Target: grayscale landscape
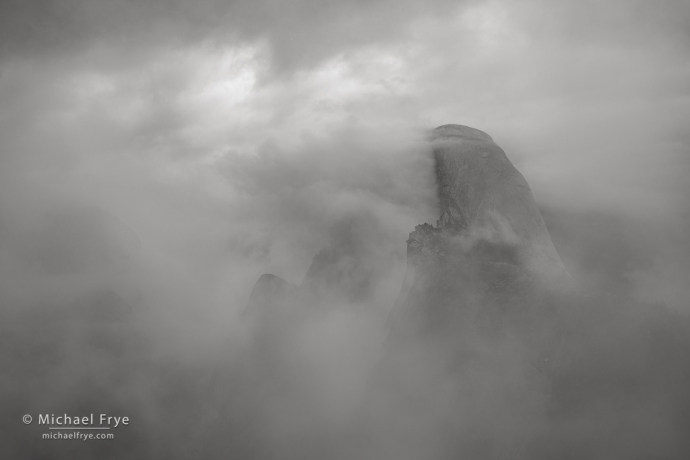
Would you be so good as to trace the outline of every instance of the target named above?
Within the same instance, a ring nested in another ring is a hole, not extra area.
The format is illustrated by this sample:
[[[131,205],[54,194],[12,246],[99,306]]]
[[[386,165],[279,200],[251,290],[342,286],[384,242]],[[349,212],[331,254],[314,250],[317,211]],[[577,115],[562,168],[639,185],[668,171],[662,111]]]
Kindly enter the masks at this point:
[[[558,1],[248,1],[0,0],[0,459],[254,459],[415,460],[690,459],[690,4],[681,0],[588,2]]]

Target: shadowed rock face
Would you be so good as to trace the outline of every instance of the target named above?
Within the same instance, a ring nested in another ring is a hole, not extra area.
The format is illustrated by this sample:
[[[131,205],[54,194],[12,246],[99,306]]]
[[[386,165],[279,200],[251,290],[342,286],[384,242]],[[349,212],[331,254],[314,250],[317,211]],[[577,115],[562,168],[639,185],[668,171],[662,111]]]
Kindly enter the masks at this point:
[[[458,125],[444,125],[431,132],[429,141],[435,164],[440,214],[437,225],[417,225],[407,241],[408,269],[398,302],[393,309],[385,356],[379,369],[379,389],[400,385],[405,389],[387,399],[384,389],[374,394],[392,407],[404,407],[408,402],[428,398],[454,410],[433,414],[434,426],[441,427],[429,435],[436,451],[427,458],[474,458],[479,459],[518,458],[538,429],[552,393],[554,362],[558,361],[564,334],[560,319],[567,296],[568,275],[553,245],[527,182],[489,135],[476,129]],[[429,377],[421,389],[409,384],[420,374]],[[446,391],[450,381],[456,390]]]
[[[434,130],[430,137],[436,168],[441,215],[436,230],[447,236],[459,236],[464,250],[472,246],[481,246],[486,255],[485,262],[499,262],[525,266],[534,271],[543,273],[553,271],[564,272],[564,268],[554,247],[526,180],[507,158],[503,150],[484,132],[461,125],[444,125]],[[412,233],[410,248],[414,256],[417,243],[432,229],[426,228]]]
[[[274,311],[278,314],[304,313],[308,310],[324,310],[339,305],[362,305],[365,299],[370,296],[377,279],[386,268],[385,261],[377,260],[372,263],[371,244],[364,244],[361,236],[356,236],[358,231],[357,226],[363,224],[353,219],[340,226],[338,233],[329,246],[321,249],[314,257],[300,285],[294,285],[272,274],[264,274],[256,282],[245,311],[250,317],[259,311]],[[364,224],[372,224],[365,219]]]
[[[363,266],[358,253],[350,248],[336,248],[330,247],[321,250],[315,255],[301,285],[294,285],[275,275],[263,274],[255,283],[245,310],[248,315],[261,317],[275,315],[284,316],[299,315],[306,312],[311,307],[324,304],[343,302],[347,304],[359,302],[370,292],[370,270]]]
[[[475,129],[459,125],[443,125],[430,133],[430,147],[434,156],[441,214],[436,226],[425,224],[417,226],[408,239],[408,271],[395,314],[418,324],[424,322],[448,325],[451,318],[462,316],[464,322],[496,324],[502,321],[511,320],[511,315],[518,314],[523,318],[533,316],[528,313],[544,303],[540,299],[554,288],[560,289],[569,285],[569,277],[557,253],[526,181],[488,134]],[[544,316],[544,312],[533,311],[534,316]]]
[[[291,284],[279,277],[271,274],[264,274],[256,282],[250,295],[247,307],[247,310],[251,310],[269,308],[294,296],[297,287]]]
[[[573,286],[555,248],[526,181],[487,134],[469,127],[445,124],[429,135],[435,161],[441,215],[437,225],[419,224],[408,240],[408,273],[393,314],[382,387],[411,379],[407,368],[424,368],[430,363],[442,369],[431,393],[441,391],[447,381],[455,379],[472,400],[500,401],[500,417],[494,417],[490,403],[477,406],[470,429],[459,424],[457,416],[439,416],[436,422],[453,434],[436,442],[446,447],[441,458],[600,458],[603,452],[619,458],[685,458],[689,443],[674,433],[678,427],[688,428],[688,395],[679,391],[690,377],[682,357],[690,347],[687,338],[688,325],[661,305],[643,305],[612,295],[578,291]],[[452,407],[467,407],[460,392],[447,395],[443,402]],[[422,357],[395,368],[395,360],[409,355]],[[420,391],[411,391],[410,395],[392,402],[393,406],[418,396]]]

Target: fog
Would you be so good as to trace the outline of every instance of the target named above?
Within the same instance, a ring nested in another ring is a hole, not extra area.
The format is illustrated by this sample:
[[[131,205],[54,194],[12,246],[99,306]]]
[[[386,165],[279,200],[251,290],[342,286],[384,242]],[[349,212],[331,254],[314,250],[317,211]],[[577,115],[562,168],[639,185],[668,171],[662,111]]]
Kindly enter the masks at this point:
[[[578,288],[666,306],[685,319],[690,312],[690,138],[686,125],[690,115],[690,8],[686,2],[465,1],[201,2],[48,1],[0,2],[0,349],[3,457],[189,458],[234,453],[225,440],[242,435],[241,424],[272,452],[250,451],[262,458],[281,450],[286,457],[375,458],[442,458],[446,451],[433,422],[440,412],[449,416],[458,431],[476,422],[478,437],[499,413],[510,453],[518,450],[522,433],[511,433],[517,417],[533,428],[545,423],[540,413],[524,415],[541,403],[508,409],[506,388],[531,387],[524,354],[511,341],[485,344],[468,330],[465,344],[487,358],[471,376],[484,391],[476,400],[464,395],[433,361],[400,353],[393,374],[409,360],[428,363],[404,375],[427,390],[379,392],[369,387],[385,350],[388,322],[406,272],[406,240],[416,225],[439,219],[433,161],[424,142],[429,129],[448,123],[468,125],[489,133],[528,181],[561,258]],[[255,281],[266,272],[299,286],[318,252],[334,259],[339,282],[359,295],[343,297],[336,287],[299,307],[321,312],[303,322],[257,326],[245,310]],[[41,428],[20,423],[22,414],[109,412],[130,416],[134,422],[111,441],[40,441]],[[251,363],[263,361],[260,337],[265,337],[274,368],[256,371]],[[236,379],[287,383],[256,392]],[[447,409],[443,394],[455,394],[459,415]],[[361,423],[359,407],[370,404],[375,415]],[[223,404],[239,415],[221,424]]]

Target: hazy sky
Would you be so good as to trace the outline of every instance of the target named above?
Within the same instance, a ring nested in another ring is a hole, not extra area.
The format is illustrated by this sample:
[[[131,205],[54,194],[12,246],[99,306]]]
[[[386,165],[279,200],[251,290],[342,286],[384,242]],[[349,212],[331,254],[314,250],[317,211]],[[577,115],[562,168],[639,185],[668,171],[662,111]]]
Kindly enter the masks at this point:
[[[3,0],[0,4],[0,225],[13,249],[27,228],[41,224],[41,215],[60,206],[96,206],[124,221],[141,240],[145,260],[180,279],[204,279],[196,290],[183,283],[177,290],[197,300],[208,284],[223,285],[211,304],[240,286],[244,297],[257,275],[269,270],[299,283],[315,251],[329,243],[339,222],[354,215],[369,239],[399,243],[388,255],[404,260],[404,241],[416,223],[434,220],[433,183],[418,143],[424,130],[446,123],[465,124],[488,132],[527,178],[539,203],[579,209],[614,209],[687,226],[690,178],[690,4],[686,1],[411,1],[171,1]],[[375,216],[375,226],[362,216]],[[226,262],[235,256],[242,264]]]
[[[19,416],[32,410],[63,412],[95,387],[87,382],[119,376],[103,387],[157,422],[142,438],[172,449],[190,434],[186,409],[202,400],[191,397],[179,408],[168,399],[182,374],[200,398],[220,358],[230,356],[247,334],[238,318],[259,275],[270,272],[299,285],[317,251],[331,246],[353,252],[371,287],[362,308],[328,314],[298,329],[295,352],[315,371],[295,381],[307,383],[308,400],[339,417],[353,408],[382,340],[385,316],[398,296],[406,267],[406,240],[416,225],[438,219],[433,161],[423,143],[425,132],[445,123],[463,124],[488,132],[526,178],[549,223],[574,276],[584,284],[690,313],[690,1],[686,0],[465,0],[0,0],[0,314],[9,346],[0,361],[7,372],[4,399],[14,410],[6,426],[20,433]],[[132,325],[151,347],[110,361],[87,338],[73,307],[115,298],[132,307]],[[273,421],[297,428],[305,408],[279,405]],[[482,381],[481,390],[510,382],[510,365]],[[9,312],[50,321],[51,329],[12,319]],[[406,436],[401,446],[424,448],[416,436]],[[435,440],[439,425],[424,422],[430,437]],[[56,363],[45,365],[43,350],[51,349]],[[494,398],[490,390],[489,412],[506,400]],[[59,397],[51,379],[64,383]],[[183,431],[166,430],[175,423],[185,424]],[[72,314],[73,323],[52,322]]]

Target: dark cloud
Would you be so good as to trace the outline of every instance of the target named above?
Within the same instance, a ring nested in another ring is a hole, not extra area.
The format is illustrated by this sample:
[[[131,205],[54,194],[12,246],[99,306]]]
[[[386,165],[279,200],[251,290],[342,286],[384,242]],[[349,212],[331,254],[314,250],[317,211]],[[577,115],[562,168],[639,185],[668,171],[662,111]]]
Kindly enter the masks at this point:
[[[241,0],[231,1],[205,0],[192,4],[181,1],[148,0],[143,2],[118,1],[108,2],[94,2],[83,0],[47,0],[38,2],[24,2],[4,1],[0,7],[3,52],[5,56],[36,56],[46,59],[63,56],[99,45],[126,47],[134,56],[153,47],[183,46],[206,40],[219,44],[237,41],[268,41],[276,68],[289,70],[317,63],[333,54],[353,47],[394,40],[406,29],[411,19],[452,14],[460,4],[444,0],[426,3],[411,1],[398,2],[379,0],[374,2],[348,1],[319,2],[308,0],[293,1],[288,3],[263,0],[258,2]]]

